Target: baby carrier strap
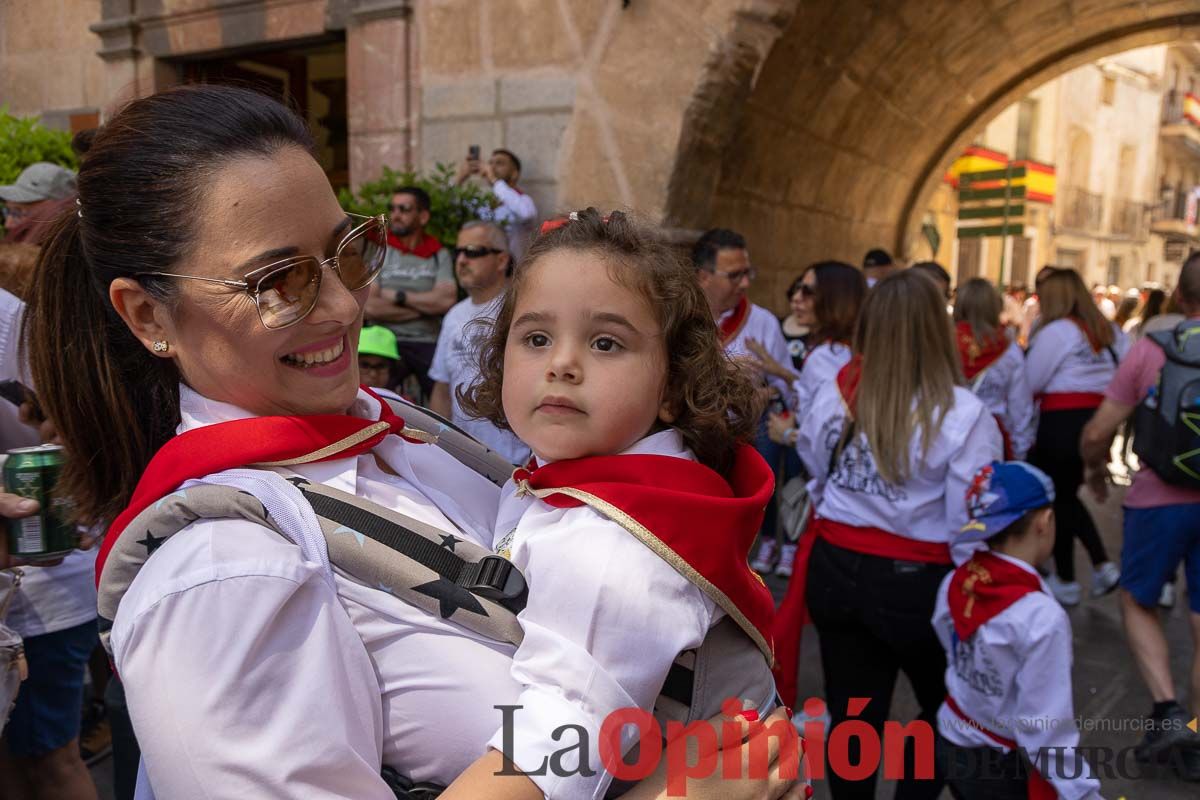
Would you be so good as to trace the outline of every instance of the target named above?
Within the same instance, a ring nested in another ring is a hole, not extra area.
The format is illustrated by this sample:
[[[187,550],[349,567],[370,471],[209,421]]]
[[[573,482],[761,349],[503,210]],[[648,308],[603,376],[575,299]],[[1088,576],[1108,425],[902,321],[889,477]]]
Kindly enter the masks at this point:
[[[430,410],[407,401],[384,398],[395,414],[403,417],[406,426],[432,435],[436,446],[450,454],[458,461],[498,486],[503,486],[513,473],[514,465],[501,455],[456,426],[452,422]]]
[[[388,592],[409,603],[494,640],[519,644],[523,635],[515,617],[524,606],[528,591],[522,574],[510,562],[479,545],[372,502],[298,477],[288,478],[312,507],[327,544],[331,564],[358,582]],[[99,588],[98,604],[100,617],[111,626],[121,598],[153,551],[197,519],[243,519],[265,526],[291,542],[296,540],[278,525],[261,500],[249,493],[219,484],[201,484],[176,491],[137,516],[130,524],[145,537],[121,537],[111,555]]]

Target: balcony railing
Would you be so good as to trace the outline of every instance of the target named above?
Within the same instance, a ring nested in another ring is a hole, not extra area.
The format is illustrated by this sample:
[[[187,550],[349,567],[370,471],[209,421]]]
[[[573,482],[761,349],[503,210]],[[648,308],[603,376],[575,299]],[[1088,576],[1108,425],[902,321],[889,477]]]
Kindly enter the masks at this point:
[[[1116,199],[1113,203],[1110,221],[1110,231],[1113,235],[1135,239],[1143,238],[1146,233],[1146,213],[1149,207],[1146,203],[1125,199]]]
[[[1060,218],[1060,225],[1064,228],[1082,231],[1098,231],[1100,227],[1103,209],[1103,199],[1101,195],[1075,187],[1068,187],[1061,193]]]

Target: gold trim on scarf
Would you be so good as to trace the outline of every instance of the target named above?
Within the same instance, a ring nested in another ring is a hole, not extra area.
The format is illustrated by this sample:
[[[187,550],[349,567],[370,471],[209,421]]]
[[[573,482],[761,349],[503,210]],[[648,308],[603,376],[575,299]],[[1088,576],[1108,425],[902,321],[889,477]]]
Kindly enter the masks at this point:
[[[390,424],[380,421],[368,426],[353,434],[313,452],[308,454],[289,459],[267,462],[261,462],[248,465],[250,467],[269,467],[290,466],[314,462],[335,456],[339,453],[390,429]]]
[[[600,498],[584,491],[568,487],[532,490],[527,479],[518,482],[518,493],[532,494],[540,499],[556,493],[566,495],[582,502],[618,524],[638,539],[683,576],[699,588],[712,600],[730,615],[750,637],[766,657],[770,665],[774,667],[774,655],[771,645],[728,596],[702,575],[683,558],[640,523],[625,512]]]

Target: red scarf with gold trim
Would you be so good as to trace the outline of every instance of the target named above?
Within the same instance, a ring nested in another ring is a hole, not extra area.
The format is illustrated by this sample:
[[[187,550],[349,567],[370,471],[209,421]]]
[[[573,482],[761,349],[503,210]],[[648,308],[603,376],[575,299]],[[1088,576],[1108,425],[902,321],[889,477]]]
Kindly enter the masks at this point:
[[[657,552],[658,542],[679,557],[687,564],[680,572],[691,580],[688,570],[694,570],[730,602],[722,603],[710,592],[705,591],[731,614],[768,655],[772,647],[771,633],[775,602],[762,580],[748,565],[749,553],[774,490],[774,476],[768,465],[750,445],[738,445],[735,462],[728,479],[700,463],[672,456],[649,454],[599,456],[555,462],[529,470],[519,469],[513,475],[518,482],[525,480],[544,502],[558,509],[587,505],[613,519],[591,499],[596,498],[631,518],[654,538],[637,537]],[[588,499],[552,491],[557,489],[588,495]],[[552,490],[544,495],[538,490]]]
[[[1036,575],[987,551],[975,552],[971,559],[955,570],[948,588],[948,603],[956,634],[960,640],[966,640],[983,625],[1029,593],[1041,591],[1041,583]]]
[[[1002,330],[996,331],[993,336],[981,341],[977,340],[969,323],[960,321],[956,326],[956,342],[964,375],[967,381],[971,381],[1004,354],[1010,343]]]
[[[229,469],[280,462],[311,463],[358,455],[369,451],[390,434],[404,431],[404,420],[392,412],[388,404],[366,387],[360,388],[380,403],[380,418],[372,420],[346,415],[277,416],[245,418],[206,426],[184,432],[167,441],[152,458],[135,489],[129,505],[111,524],[99,551],[96,567],[97,583],[109,553],[129,523],[148,506],[175,490],[186,481]]]

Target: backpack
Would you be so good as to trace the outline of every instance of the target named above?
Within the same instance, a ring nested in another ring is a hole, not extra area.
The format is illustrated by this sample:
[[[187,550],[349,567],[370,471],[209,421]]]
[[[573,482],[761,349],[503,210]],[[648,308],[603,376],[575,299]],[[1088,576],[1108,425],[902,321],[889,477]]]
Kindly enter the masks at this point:
[[[1188,320],[1179,324],[1174,330],[1150,333],[1146,337],[1163,349],[1166,359],[1158,381],[1135,411],[1133,450],[1143,464],[1150,467],[1162,480],[1173,485],[1200,490],[1200,321]]]
[[[516,618],[525,605],[528,592],[523,574],[510,561],[467,539],[453,535],[363,498],[294,476],[285,478],[313,509],[326,543],[331,565],[367,586],[385,586],[395,597],[496,641],[519,645],[524,634]],[[652,712],[665,732],[667,722],[691,723],[717,715],[725,698],[755,699],[774,695],[774,680],[767,659],[731,615],[724,617],[710,629],[700,647],[679,654],[668,673]],[[137,515],[129,526],[148,533],[141,542],[132,536],[118,538],[103,569],[98,593],[101,639],[111,658],[109,634],[122,597],[155,548],[197,519],[239,518],[257,522],[293,542],[295,537],[282,529],[261,499],[243,490],[221,484],[200,484],[176,491]],[[450,452],[460,462],[501,485],[514,469],[504,459],[430,410],[388,399],[394,411],[404,417],[407,426],[435,435],[435,445]],[[415,785],[385,766],[385,779],[399,798],[435,797],[439,787]],[[609,797],[630,786],[614,779]]]

